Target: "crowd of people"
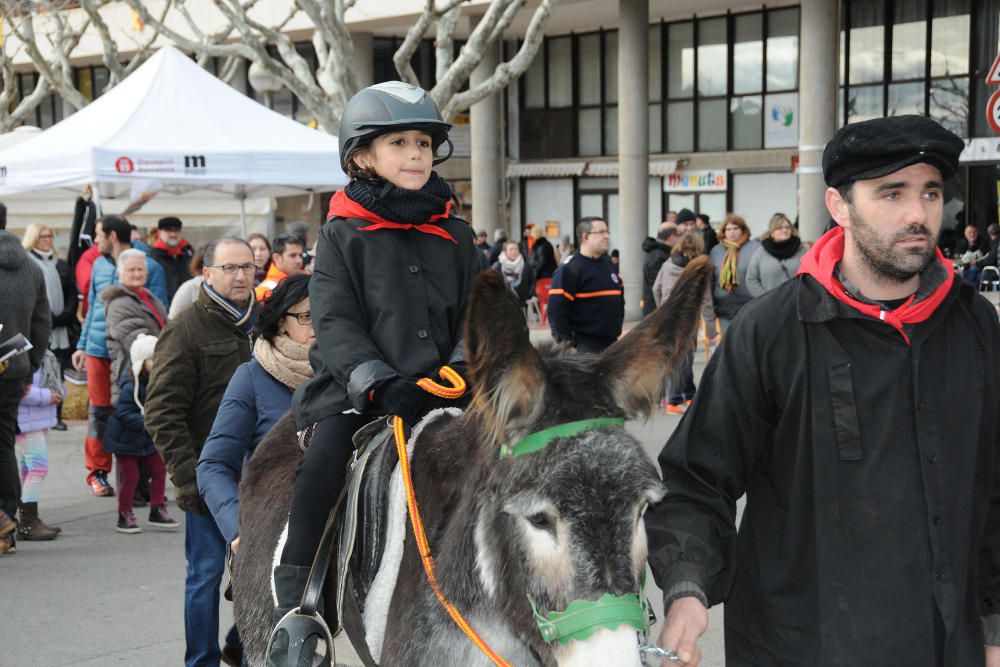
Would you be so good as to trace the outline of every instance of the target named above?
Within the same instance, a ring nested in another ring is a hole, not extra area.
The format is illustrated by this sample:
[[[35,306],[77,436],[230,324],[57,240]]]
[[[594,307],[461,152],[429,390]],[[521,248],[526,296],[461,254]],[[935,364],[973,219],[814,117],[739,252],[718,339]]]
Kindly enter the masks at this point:
[[[601,354],[623,333],[625,295],[606,220],[591,216],[578,221],[574,236],[553,244],[541,226],[528,225],[519,243],[498,229],[492,240],[452,215],[453,191],[434,171],[450,127],[425,91],[398,81],[365,88],[351,99],[342,114],[341,163],[351,182],[331,199],[328,220],[313,246],[302,228],[274,238],[223,236],[196,250],[185,240],[179,218],[161,218],[150,247],[124,216],[97,215],[87,189],[78,198],[67,259],[56,256],[51,228],[31,224],[21,238],[0,230],[0,290],[4,334],[22,334],[33,347],[0,363],[0,554],[15,554],[17,541],[49,541],[61,534],[38,514],[48,465],[46,431],[65,427],[60,415],[65,372],[85,373],[89,400],[84,477],[92,495],[117,498],[117,532],[181,529],[167,507],[168,478],[185,530],[185,665],[242,664],[242,644],[234,626],[219,647],[219,592],[227,557],[240,554],[239,483],[243,466],[272,427],[290,411],[304,452],[298,467],[285,539],[274,572],[274,625],[279,627],[301,598],[326,519],[345,482],[354,432],[382,415],[397,415],[412,426],[435,408],[463,404],[423,391],[416,379],[467,375],[462,326],[474,278],[483,270],[497,270],[523,305],[535,304],[556,341],[580,353]],[[824,158],[828,208],[836,223],[810,250],[787,215],[774,213],[762,237],[754,239],[745,218],[731,213],[715,229],[705,213],[670,212],[654,237],[644,241],[642,310],[647,315],[666,303],[686,266],[706,254],[715,272],[699,303],[705,341],[719,348],[697,392],[691,354],[663,394],[666,412],[686,415],[659,460],[672,479],[667,499],[649,511],[650,562],[669,611],[661,643],[689,665],[698,663],[696,640],[707,622],[703,609],[732,592],[727,651],[737,662],[814,664],[821,633],[853,665],[871,633],[836,612],[844,606],[815,592],[850,596],[873,629],[901,610],[922,638],[900,656],[944,655],[944,664],[975,664],[975,643],[1000,644],[1000,617],[978,604],[955,602],[972,571],[961,545],[980,542],[986,504],[997,495],[991,473],[948,500],[940,489],[955,489],[969,457],[955,456],[947,478],[932,477],[950,431],[936,431],[918,446],[924,463],[899,453],[917,441],[923,413],[945,404],[987,464],[996,466],[994,421],[962,417],[969,401],[948,395],[913,359],[941,354],[979,378],[978,390],[997,393],[995,367],[985,373],[972,353],[998,337],[996,315],[952,284],[955,265],[934,254],[931,230],[943,180],[953,174],[962,142],[932,121],[904,117],[849,125],[831,142],[844,150]],[[887,511],[864,514],[868,527],[837,539],[845,529],[825,501],[869,496],[882,472],[876,450],[902,478],[900,493],[869,498]],[[863,547],[881,579],[906,598],[871,605],[850,553],[875,532],[902,546],[909,561],[885,561],[883,543]],[[967,227],[956,263],[966,281],[978,286],[984,266],[995,266],[1000,228],[989,227],[989,242]],[[733,501],[752,486],[763,543],[740,537],[740,550],[757,559],[763,580],[748,561],[737,562]],[[788,592],[796,603],[783,610],[766,604],[783,585],[786,565],[811,586]],[[857,132],[871,141],[893,138],[895,153],[866,152],[841,134]],[[772,552],[789,536],[807,553],[839,554],[835,563]],[[818,533],[788,514],[792,495],[806,500]],[[802,459],[791,444],[826,432],[823,451]],[[869,221],[893,218],[896,253]],[[977,518],[944,537],[936,529],[944,520],[958,523],[966,509]],[[831,618],[803,629],[795,615],[820,609]],[[929,502],[936,508],[931,521],[897,520]],[[283,664],[289,648],[280,635],[270,648],[272,664]],[[872,195],[888,190],[913,203],[905,211]],[[908,428],[886,431],[880,404]],[[921,396],[897,391],[899,378],[910,378]],[[758,629],[790,628],[776,644]],[[936,583],[913,584],[934,567]],[[135,518],[138,507],[150,508],[145,524]],[[848,347],[871,363],[856,365]],[[837,421],[834,437],[820,420]],[[686,517],[679,528],[668,512]]]

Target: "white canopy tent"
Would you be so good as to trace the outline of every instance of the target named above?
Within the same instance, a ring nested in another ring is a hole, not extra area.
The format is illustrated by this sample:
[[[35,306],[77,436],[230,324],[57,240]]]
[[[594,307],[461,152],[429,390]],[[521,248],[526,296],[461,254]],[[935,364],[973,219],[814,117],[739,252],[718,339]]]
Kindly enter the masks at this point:
[[[223,83],[173,47],[165,46],[118,86],[58,124],[14,146],[0,150],[0,200],[30,192],[32,199],[59,197],[70,201],[85,184],[94,182],[98,199],[128,199],[133,185],[140,181],[145,189],[160,188],[170,194],[244,201],[249,197],[270,197],[333,189],[348,182],[339,164],[338,139],[275,113]],[[245,233],[245,210],[240,221]]]

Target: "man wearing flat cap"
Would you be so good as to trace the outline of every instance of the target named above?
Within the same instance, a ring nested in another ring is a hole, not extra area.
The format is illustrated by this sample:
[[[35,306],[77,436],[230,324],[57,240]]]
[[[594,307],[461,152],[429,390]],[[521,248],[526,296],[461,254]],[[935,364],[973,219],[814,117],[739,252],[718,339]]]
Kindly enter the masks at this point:
[[[166,277],[168,302],[172,300],[179,286],[192,277],[190,270],[190,262],[194,252],[193,248],[182,236],[182,221],[176,217],[163,217],[158,222],[158,237],[149,254],[162,266]]]
[[[837,226],[819,239],[802,260],[798,276],[742,308],[706,369],[694,403],[658,457],[668,492],[645,516],[651,568],[665,595],[666,620],[658,643],[677,653],[680,664],[697,665],[701,656],[696,642],[707,627],[707,606],[725,602],[726,665],[857,665],[1000,666],[1000,416],[1000,328],[995,310],[973,287],[964,283],[935,247],[942,222],[943,184],[956,172],[963,141],[925,116],[901,116],[843,126],[827,145],[823,158],[827,207]],[[745,494],[747,504],[737,530],[736,501]]]

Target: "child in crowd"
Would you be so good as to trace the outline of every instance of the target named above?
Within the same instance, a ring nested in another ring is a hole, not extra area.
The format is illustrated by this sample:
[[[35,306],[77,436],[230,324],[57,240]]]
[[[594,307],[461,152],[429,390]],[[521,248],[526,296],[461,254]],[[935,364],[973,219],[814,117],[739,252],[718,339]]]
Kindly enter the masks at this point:
[[[177,529],[179,525],[167,511],[165,493],[166,471],[164,463],[144,426],[143,416],[147,385],[157,338],[146,334],[140,334],[130,348],[131,368],[123,364],[119,377],[120,391],[118,403],[107,424],[103,446],[105,451],[115,456],[119,472],[117,532],[132,534],[141,532],[133,511],[133,500],[140,476],[140,461],[145,461],[151,473],[151,494],[149,520],[150,527],[171,530]]]
[[[32,384],[20,403],[18,411],[18,427],[20,431],[15,440],[22,490],[20,508],[21,518],[17,534],[18,539],[28,541],[46,541],[54,539],[62,530],[48,526],[38,515],[38,503],[41,486],[48,472],[47,431],[58,423],[57,406],[64,399],[65,390],[58,382],[54,383],[45,376],[45,369],[59,366],[52,352],[47,350],[45,354],[48,358],[32,377]]]

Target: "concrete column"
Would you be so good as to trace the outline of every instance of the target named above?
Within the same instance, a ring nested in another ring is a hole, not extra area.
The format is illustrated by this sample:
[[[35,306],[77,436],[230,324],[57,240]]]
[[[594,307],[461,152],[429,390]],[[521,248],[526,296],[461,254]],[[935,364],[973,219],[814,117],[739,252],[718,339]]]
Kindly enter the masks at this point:
[[[358,80],[359,89],[374,84],[374,59],[373,38],[371,33],[350,33],[353,46],[353,54],[352,65]]]
[[[486,230],[492,243],[494,229],[504,226],[502,184],[504,165],[501,147],[501,99],[499,94],[495,93],[472,105],[470,112],[471,150],[472,223],[476,230]],[[499,44],[487,50],[479,64],[470,75],[470,87],[475,87],[492,75],[499,63]]]
[[[839,35],[838,27],[839,9],[838,0],[801,0],[799,48],[800,57],[798,202],[800,235],[805,241],[813,241],[821,235],[830,217],[825,205],[825,192],[827,188],[822,173],[822,152],[837,128],[838,53]]]
[[[620,249],[621,276],[624,284],[626,303],[625,314],[626,320],[641,320],[641,312],[643,253],[640,247],[647,231],[649,166],[648,161],[649,130],[648,117],[648,40],[649,0],[619,0],[618,77],[618,118],[620,239],[612,239],[612,246]]]

